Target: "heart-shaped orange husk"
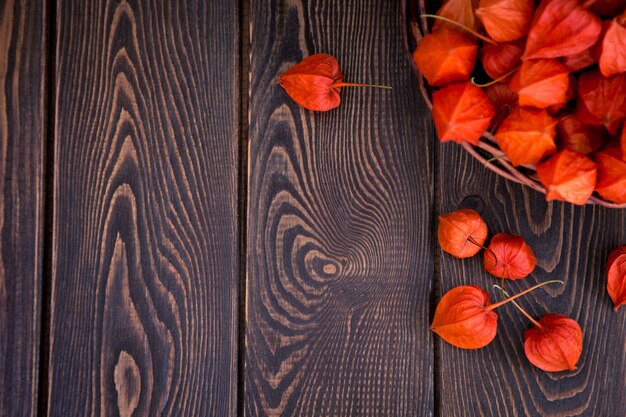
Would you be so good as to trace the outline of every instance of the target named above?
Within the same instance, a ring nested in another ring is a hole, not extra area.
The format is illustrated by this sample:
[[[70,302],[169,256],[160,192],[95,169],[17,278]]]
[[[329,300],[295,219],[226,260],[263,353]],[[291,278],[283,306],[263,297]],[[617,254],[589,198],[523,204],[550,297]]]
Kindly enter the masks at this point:
[[[327,54],[314,54],[304,59],[300,62],[291,67],[280,76],[278,80],[279,84],[283,87],[289,96],[300,105],[308,109],[318,111],[326,111],[338,107],[340,103],[339,88],[332,85],[342,81],[343,77],[337,60],[333,57]]]
[[[545,371],[554,372],[576,369],[576,365],[581,355],[583,334],[579,324],[574,320],[559,314],[547,314],[540,319],[537,325],[527,330],[524,336],[524,350],[527,357],[532,364]]]
[[[612,250],[609,256],[607,264],[607,290],[614,304],[614,310],[617,311],[621,306],[626,304],[626,245],[623,245]]]
[[[588,157],[567,148],[549,157],[546,161],[538,163],[536,171],[541,182],[546,189],[546,201],[557,200],[566,201],[578,205],[584,205],[590,198],[595,188],[597,176],[597,165]]]

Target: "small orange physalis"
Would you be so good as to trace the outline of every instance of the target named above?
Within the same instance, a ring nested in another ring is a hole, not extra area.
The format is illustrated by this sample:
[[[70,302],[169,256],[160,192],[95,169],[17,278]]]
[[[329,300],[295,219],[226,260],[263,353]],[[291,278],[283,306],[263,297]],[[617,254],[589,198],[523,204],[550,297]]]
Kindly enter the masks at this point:
[[[477,49],[477,44],[468,36],[455,30],[442,27],[434,32],[424,36],[413,53],[413,57],[418,68],[431,86],[443,86],[452,82],[469,81],[471,72],[474,68]]]
[[[558,120],[550,116],[546,110],[519,107],[515,110],[502,122],[495,135],[498,143],[513,165],[517,166],[527,164],[535,164],[547,156],[556,151],[556,145],[554,141],[556,134],[556,125]]]
[[[554,59],[543,59],[539,60],[524,61],[520,68],[515,74],[509,84],[510,89],[519,94],[519,106],[529,106],[539,108],[545,108],[566,102],[569,85],[568,69],[558,61]]]
[[[598,167],[598,177],[596,185],[596,191],[604,198],[615,203],[622,204],[626,203],[626,162],[621,158],[623,157],[620,149],[616,147],[607,147],[595,155],[595,160]]]
[[[491,304],[488,293],[476,286],[459,286],[452,289],[444,295],[437,306],[432,324],[430,329],[450,344],[463,349],[477,349],[488,345],[494,338],[497,332],[497,324],[498,316],[493,310],[513,300],[542,286],[556,281],[548,281],[536,285],[515,295],[497,303]]]
[[[538,177],[546,189],[546,201],[557,200],[567,201],[577,205],[584,205],[591,196],[595,188],[597,176],[597,166],[590,158],[567,148],[555,154],[545,161],[539,163],[536,170]]]
[[[475,255],[481,248],[487,238],[488,233],[488,229],[486,224],[477,212],[471,209],[462,209],[446,214],[440,215],[439,220],[438,237],[441,248],[446,252],[458,258],[467,258]]]
[[[614,304],[614,310],[617,311],[621,306],[626,304],[626,245],[623,245],[612,250],[609,256],[607,264],[607,290]]]
[[[291,67],[278,78],[278,82],[292,99],[301,106],[310,110],[319,111],[327,111],[340,106],[340,94],[341,87],[375,87],[388,89],[392,87],[367,84],[347,83],[343,82],[343,75],[336,59],[329,54],[316,54],[308,57]]]
[[[475,13],[481,20],[487,32],[491,38],[498,42],[508,42],[516,40],[525,36],[528,32],[533,15],[533,0],[481,0],[479,6]]]
[[[504,233],[497,233],[492,239],[487,249],[484,253],[484,268],[491,274],[499,278],[515,280],[524,278],[530,274],[534,269],[536,265],[536,257],[530,246],[526,243],[522,237]]]
[[[575,369],[582,352],[583,333],[581,327],[575,320],[559,314],[547,314],[538,321],[533,320],[534,326],[526,331],[524,337],[524,352],[531,363],[540,369],[549,372],[555,372]]]
[[[494,113],[492,105],[483,90],[470,83],[452,84],[433,93],[433,104],[432,115],[439,139],[443,142],[454,141],[459,143],[466,142],[477,145],[480,138],[488,128]]]
[[[525,53],[523,59],[554,58],[572,55],[581,52],[595,44],[601,33],[602,27],[600,19],[580,5],[579,0],[552,0],[541,2],[535,13],[527,39]]]

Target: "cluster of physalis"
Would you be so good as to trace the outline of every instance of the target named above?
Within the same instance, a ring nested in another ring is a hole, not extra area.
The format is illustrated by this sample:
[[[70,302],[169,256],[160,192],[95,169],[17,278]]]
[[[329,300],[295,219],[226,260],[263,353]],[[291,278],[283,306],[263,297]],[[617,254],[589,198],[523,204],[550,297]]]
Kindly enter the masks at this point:
[[[573,319],[560,314],[546,314],[537,321],[515,301],[519,297],[547,284],[559,283],[563,281],[545,281],[512,296],[506,293],[503,286],[496,286],[507,299],[491,304],[489,294],[478,286],[459,286],[452,289],[443,296],[436,309],[431,329],[447,342],[459,348],[474,349],[485,347],[496,337],[498,316],[494,310],[510,302],[531,321],[532,327],[524,334],[524,352],[529,361],[542,370],[552,372],[576,369],[576,365],[582,353],[583,333],[579,324]],[[470,258],[484,248],[484,267],[491,274],[502,279],[516,280],[527,277],[536,267],[536,257],[530,246],[519,236],[503,233],[499,233],[492,237],[489,246],[484,246],[488,236],[488,226],[475,210],[462,209],[451,213],[440,216],[438,237],[441,248],[446,252],[458,258]],[[626,245],[616,249],[610,254],[607,269],[607,288],[616,308],[626,303]]]
[[[626,204],[626,30],[626,0],[479,0],[446,0],[436,15],[424,14],[423,18],[433,22],[432,31],[421,38],[413,55],[418,68],[432,91],[432,116],[440,141],[469,142],[476,147],[487,131],[502,151],[508,163],[533,171],[546,190],[546,200],[563,200],[582,206],[595,192],[605,200],[620,204]]]

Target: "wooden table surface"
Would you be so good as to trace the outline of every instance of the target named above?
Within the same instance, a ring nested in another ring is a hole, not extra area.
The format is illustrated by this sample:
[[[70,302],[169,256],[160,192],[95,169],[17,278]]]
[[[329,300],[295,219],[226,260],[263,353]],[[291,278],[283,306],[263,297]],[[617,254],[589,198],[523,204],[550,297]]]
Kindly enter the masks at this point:
[[[0,12],[0,416],[573,416],[626,417],[626,313],[614,313],[605,288],[604,267],[610,249],[626,242],[626,211],[545,202],[542,195],[497,177],[453,144],[439,144],[403,51],[400,2],[389,0],[128,1],[2,0]],[[500,309],[501,329],[494,342],[480,351],[462,351],[444,343],[428,330],[437,300],[451,287],[471,283],[490,288],[493,283],[477,258],[461,261],[442,253],[436,242],[436,214],[470,206],[481,211],[492,233],[507,231],[523,235],[537,253],[538,267],[528,279],[510,284],[513,291],[547,279],[563,279],[566,285],[537,292],[527,307],[535,317],[549,311],[575,317],[584,329],[584,350],[576,372],[545,373],[530,365],[523,355],[522,336],[529,323],[512,308]],[[340,108],[323,114],[298,108],[277,84],[276,77],[301,58],[320,51],[338,57],[347,81],[389,84],[394,91],[344,89]]]

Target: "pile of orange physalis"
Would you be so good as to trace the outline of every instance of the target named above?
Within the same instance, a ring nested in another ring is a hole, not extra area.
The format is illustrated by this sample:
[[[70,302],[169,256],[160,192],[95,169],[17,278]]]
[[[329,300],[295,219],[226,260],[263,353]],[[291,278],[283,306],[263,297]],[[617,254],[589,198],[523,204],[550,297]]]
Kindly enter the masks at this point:
[[[547,200],[562,200],[581,205],[595,192],[605,200],[619,204],[626,203],[626,46],[626,0],[447,0],[435,15],[422,15],[434,23],[431,31],[420,40],[413,56],[419,70],[432,88],[432,115],[440,141],[468,142],[476,146],[486,131],[492,133],[499,147],[513,166],[528,168],[545,187]]]
[[[513,300],[544,285],[562,281],[548,281],[529,288],[513,296],[509,296],[502,287],[498,287],[507,298],[501,302],[491,303],[489,294],[478,286],[459,286],[452,289],[443,296],[436,309],[431,329],[447,342],[460,348],[469,349],[478,349],[486,346],[496,337],[498,316],[495,310],[511,301],[531,322],[533,326],[526,331],[524,338],[524,353],[532,364],[545,371],[574,370],[582,351],[582,342],[583,336],[581,328],[575,320],[559,314],[546,314],[537,321]],[[523,279],[534,270],[536,263],[534,252],[521,236],[503,233],[498,233],[492,237],[488,247],[484,247],[488,234],[487,225],[476,211],[468,209],[463,209],[440,216],[438,237],[441,248],[446,252],[458,258],[467,258],[475,255],[484,248],[484,267],[491,274],[503,281],[507,279],[512,280]],[[623,249],[620,266],[622,274],[626,275],[626,247]]]

